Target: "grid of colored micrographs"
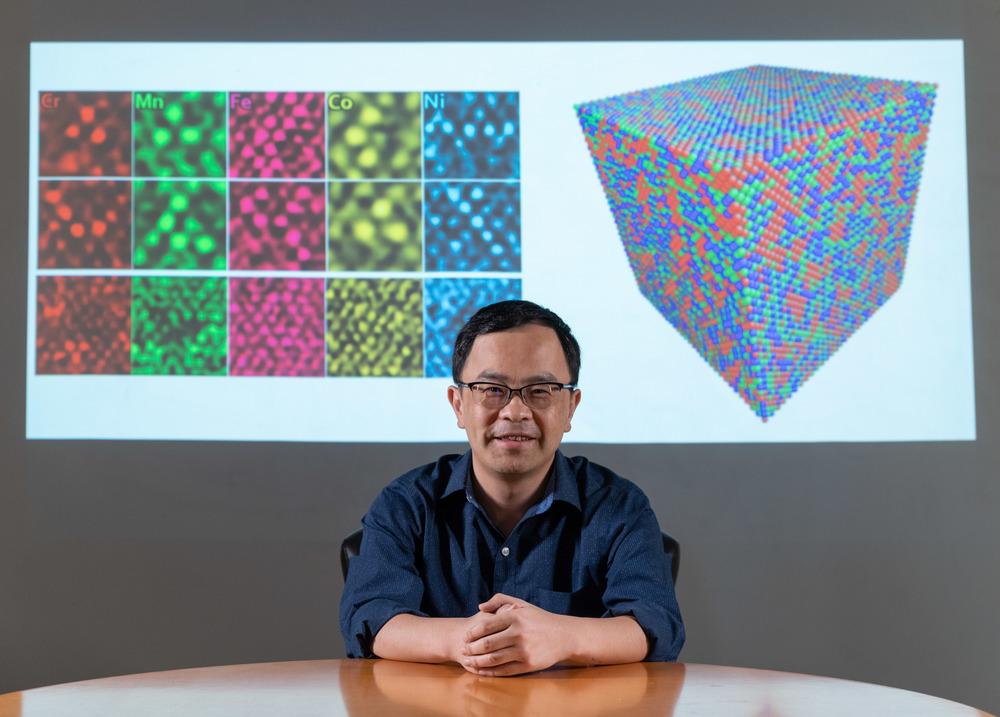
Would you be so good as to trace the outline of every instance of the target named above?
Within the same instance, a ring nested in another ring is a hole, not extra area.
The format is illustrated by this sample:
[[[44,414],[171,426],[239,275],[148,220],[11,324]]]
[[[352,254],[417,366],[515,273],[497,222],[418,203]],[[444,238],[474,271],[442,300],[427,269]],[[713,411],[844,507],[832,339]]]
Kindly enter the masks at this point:
[[[480,305],[521,296],[520,161],[519,97],[517,92],[261,92],[140,90],[133,92],[41,92],[39,98],[35,367],[36,374],[113,374],[235,376],[450,377],[451,348],[460,326]]]
[[[936,90],[933,84],[762,66],[753,66],[580,104],[575,109],[640,291],[762,419],[769,419],[901,285]]]

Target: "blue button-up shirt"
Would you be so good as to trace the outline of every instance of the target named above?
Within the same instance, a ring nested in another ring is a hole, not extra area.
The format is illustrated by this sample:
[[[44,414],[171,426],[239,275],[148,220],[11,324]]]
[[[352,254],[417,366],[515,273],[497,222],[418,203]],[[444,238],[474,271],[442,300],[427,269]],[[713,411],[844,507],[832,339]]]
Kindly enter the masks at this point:
[[[641,489],[605,468],[580,457],[568,458],[557,451],[544,496],[505,537],[494,525],[471,491],[471,454],[452,455],[406,473],[383,489],[363,519],[363,537],[360,554],[352,560],[340,607],[340,624],[349,657],[373,657],[374,637],[388,620],[400,613],[434,617],[468,617],[478,612],[478,605],[499,592],[515,596],[551,612],[582,617],[634,616],[650,642],[647,660],[675,660],[684,642],[684,630],[657,520]]]

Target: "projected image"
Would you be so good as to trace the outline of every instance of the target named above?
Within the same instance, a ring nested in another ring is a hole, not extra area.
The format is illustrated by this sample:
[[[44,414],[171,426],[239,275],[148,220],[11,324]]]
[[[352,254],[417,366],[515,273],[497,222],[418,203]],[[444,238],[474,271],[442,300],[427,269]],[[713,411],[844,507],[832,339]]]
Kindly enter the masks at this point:
[[[327,288],[327,318],[328,374],[332,376],[401,376],[420,377],[424,374],[422,342],[423,314],[421,281],[411,279],[331,279]]]
[[[131,176],[132,116],[132,94],[124,92],[42,92],[39,103],[42,110],[39,119],[40,135],[49,138],[40,148],[39,163],[39,174],[46,176]]]
[[[265,93],[229,93],[229,151],[230,155],[229,176],[270,178],[291,177],[324,178],[324,94],[319,92],[269,92]]]
[[[29,438],[391,442],[463,441],[447,398],[455,336],[476,309],[499,300],[524,298],[551,308],[566,320],[581,344],[580,401],[568,439],[581,442],[648,443],[972,440],[976,434],[962,43],[954,40],[788,42],[414,43],[33,43],[31,49],[26,432]]]
[[[430,269],[445,271],[519,271],[521,267],[520,208],[519,188],[516,184],[458,183],[443,183],[429,184],[425,203],[427,220],[427,265]]]
[[[226,371],[226,286],[224,280],[216,278],[184,277],[137,277],[132,280],[132,327],[131,356],[133,373],[152,375],[223,375]]]
[[[133,185],[135,246],[132,265],[137,268],[162,269],[224,269],[226,265],[225,247],[226,239],[226,188],[224,182],[134,180]]]
[[[130,183],[100,180],[42,181],[39,186],[38,266],[45,269],[112,268],[129,268],[131,260],[131,188]]]
[[[226,133],[225,128],[226,94],[219,92],[136,92],[131,94],[134,107],[134,163],[136,175],[150,177],[225,177],[226,151]],[[42,135],[40,142],[43,146],[48,136]]]
[[[250,376],[322,376],[324,372],[324,315],[323,279],[309,278],[269,277],[265,278],[239,278],[230,280],[229,328],[230,334],[229,375]]]
[[[426,176],[438,178],[518,178],[520,173],[518,116],[519,104],[517,93],[467,93],[439,93],[434,97],[433,110],[425,119],[425,137],[424,162]]]
[[[37,294],[47,305],[72,302],[61,334],[53,326],[51,311],[38,313],[35,373],[105,373],[154,375],[388,377],[437,376],[447,337],[480,305],[471,299],[493,295],[468,289],[458,311],[453,292],[424,289],[435,271],[474,276],[483,272],[520,273],[518,93],[472,92],[202,92],[64,93],[45,90],[40,96],[39,148],[44,158],[38,174],[102,174],[135,166],[136,175],[105,183],[71,176],[40,180],[38,268],[132,269],[113,281],[87,277],[38,276]],[[111,340],[94,327],[94,340],[81,340],[103,311],[110,285],[132,321]],[[129,140],[108,159],[92,146],[101,133]],[[135,118],[132,133],[111,110],[125,106]],[[55,352],[52,343],[64,332],[73,351]],[[184,271],[184,276],[150,275],[136,271]],[[476,280],[453,276],[447,281],[477,287]],[[387,276],[351,278],[351,274],[373,272]],[[122,354],[108,358],[109,343]],[[501,295],[519,298],[519,289]]]
[[[323,271],[326,259],[326,236],[324,228],[327,204],[322,183],[285,181],[249,182],[232,183],[230,193],[229,240],[230,244],[229,268],[238,270]]]
[[[763,420],[767,419],[900,287],[935,94],[934,85],[772,67],[754,66],[580,105],[576,110],[641,292]]]
[[[44,276],[38,278],[37,297],[36,369],[42,374],[120,374],[130,372],[131,279],[115,277]]]
[[[330,184],[330,206],[335,209],[329,213],[329,266],[332,271],[395,271],[412,272],[419,271],[423,262],[422,219],[423,204],[420,184],[388,181],[378,182],[362,181],[358,182],[339,182]]]

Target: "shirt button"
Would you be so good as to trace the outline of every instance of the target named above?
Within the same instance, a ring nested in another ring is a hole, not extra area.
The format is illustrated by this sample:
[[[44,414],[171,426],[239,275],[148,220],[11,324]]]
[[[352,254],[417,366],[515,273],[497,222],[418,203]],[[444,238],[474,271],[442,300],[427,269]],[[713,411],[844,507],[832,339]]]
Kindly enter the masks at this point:
[[[501,548],[501,554],[505,557],[509,556],[510,552],[510,551],[509,547],[505,546]]]

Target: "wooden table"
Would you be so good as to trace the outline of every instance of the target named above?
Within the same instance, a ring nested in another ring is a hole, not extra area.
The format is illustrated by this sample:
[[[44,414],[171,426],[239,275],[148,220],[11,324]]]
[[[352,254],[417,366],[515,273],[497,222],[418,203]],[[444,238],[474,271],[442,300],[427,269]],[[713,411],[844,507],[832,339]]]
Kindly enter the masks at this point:
[[[903,715],[910,717],[990,717],[987,713],[931,696],[869,684],[797,674],[719,666],[648,663],[592,668],[557,669],[512,679],[475,677],[456,666],[425,665],[375,660],[327,660],[229,666],[168,671],[84,681],[0,695],[0,717],[265,717],[332,717],[336,715],[535,715],[554,716],[623,715],[759,717],[841,717]]]

